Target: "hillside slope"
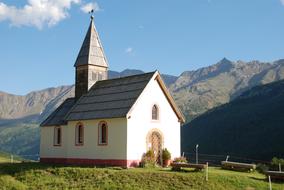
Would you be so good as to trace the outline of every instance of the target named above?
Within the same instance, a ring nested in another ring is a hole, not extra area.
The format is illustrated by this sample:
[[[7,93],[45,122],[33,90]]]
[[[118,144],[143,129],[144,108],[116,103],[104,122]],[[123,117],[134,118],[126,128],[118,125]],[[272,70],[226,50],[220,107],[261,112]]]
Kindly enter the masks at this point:
[[[198,117],[182,128],[182,151],[187,152],[193,152],[195,145],[199,143],[199,147],[200,152],[210,154],[235,155],[262,160],[270,160],[273,156],[284,157],[284,143],[283,139],[284,131],[284,80],[265,85],[256,87],[245,92],[233,101],[229,103],[216,108]]]
[[[284,60],[279,60],[272,63],[268,63],[256,61],[246,62],[241,61],[233,62],[225,58],[211,66],[199,69],[195,71],[187,71],[181,74],[177,80],[169,87],[177,103],[189,121],[194,118],[210,109],[228,102],[247,90],[257,85],[264,84],[279,80],[284,79]]]
[[[0,164],[7,163],[11,163],[11,154],[5,153],[7,152],[1,152],[0,150]],[[13,155],[12,159],[13,163],[18,163],[24,160],[24,159],[16,155]]]

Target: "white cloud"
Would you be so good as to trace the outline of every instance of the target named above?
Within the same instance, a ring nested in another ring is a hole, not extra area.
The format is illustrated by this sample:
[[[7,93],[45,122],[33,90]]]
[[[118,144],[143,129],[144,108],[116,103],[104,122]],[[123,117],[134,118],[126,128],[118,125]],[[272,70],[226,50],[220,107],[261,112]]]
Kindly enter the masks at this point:
[[[92,10],[94,10],[94,12],[100,11],[100,9],[99,5],[95,2],[91,2],[86,4],[82,6],[81,5],[81,10],[86,13],[88,13]]]
[[[18,26],[34,26],[40,29],[46,25],[50,27],[51,26],[55,25],[62,20],[68,17],[68,12],[73,4],[79,4],[82,0],[27,0],[27,4],[20,8],[14,6],[10,6],[0,1],[0,21],[10,21],[11,25]]]
[[[131,47],[129,47],[125,49],[125,53],[130,54],[133,52],[133,48]]]
[[[284,0],[280,0],[283,5],[284,5]]]

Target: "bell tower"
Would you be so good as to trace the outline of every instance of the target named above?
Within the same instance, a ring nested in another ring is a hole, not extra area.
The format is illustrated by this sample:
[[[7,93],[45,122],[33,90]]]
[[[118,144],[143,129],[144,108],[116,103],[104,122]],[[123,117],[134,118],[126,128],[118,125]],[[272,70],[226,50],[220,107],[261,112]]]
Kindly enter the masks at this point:
[[[108,65],[107,60],[105,56],[103,48],[100,41],[99,36],[94,24],[94,18],[95,17],[91,16],[91,21],[86,35],[82,45],[74,66],[76,70],[75,79],[75,97],[77,101],[82,95],[86,94],[89,90],[96,82],[100,80],[104,80],[108,79]]]

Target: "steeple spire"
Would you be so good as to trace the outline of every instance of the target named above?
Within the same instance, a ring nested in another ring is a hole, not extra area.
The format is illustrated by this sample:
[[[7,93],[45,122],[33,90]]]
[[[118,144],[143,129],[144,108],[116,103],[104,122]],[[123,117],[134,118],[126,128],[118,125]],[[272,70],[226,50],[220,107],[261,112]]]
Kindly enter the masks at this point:
[[[95,16],[91,15],[91,21],[88,30],[81,48],[75,63],[75,67],[83,65],[93,65],[105,67],[108,67],[107,59],[106,59],[103,48],[100,41],[98,33],[96,30],[94,23],[94,17]]]
[[[86,35],[77,58],[74,67],[76,67],[75,93],[76,99],[80,98],[83,94],[87,93],[90,88],[99,80],[103,80],[107,79],[108,65],[99,37],[94,24],[94,17],[95,16],[91,15],[91,19],[89,27]]]

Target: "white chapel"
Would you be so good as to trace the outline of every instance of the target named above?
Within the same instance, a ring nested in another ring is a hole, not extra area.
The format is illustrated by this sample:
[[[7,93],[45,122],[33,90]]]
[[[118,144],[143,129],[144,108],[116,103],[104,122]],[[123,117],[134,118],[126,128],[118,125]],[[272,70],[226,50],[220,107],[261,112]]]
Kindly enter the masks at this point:
[[[161,160],[161,153],[163,148],[167,148],[171,153],[173,158],[180,156],[180,129],[181,125],[184,121],[184,117],[174,101],[160,75],[158,71],[148,73],[113,79],[108,79],[108,66],[109,66],[92,17],[87,33],[74,66],[76,71],[75,76],[75,97],[66,99],[46,120],[41,123],[40,132],[40,161],[44,163],[79,164],[111,166],[132,167],[139,165],[143,154],[150,149],[154,150],[157,161]]]

